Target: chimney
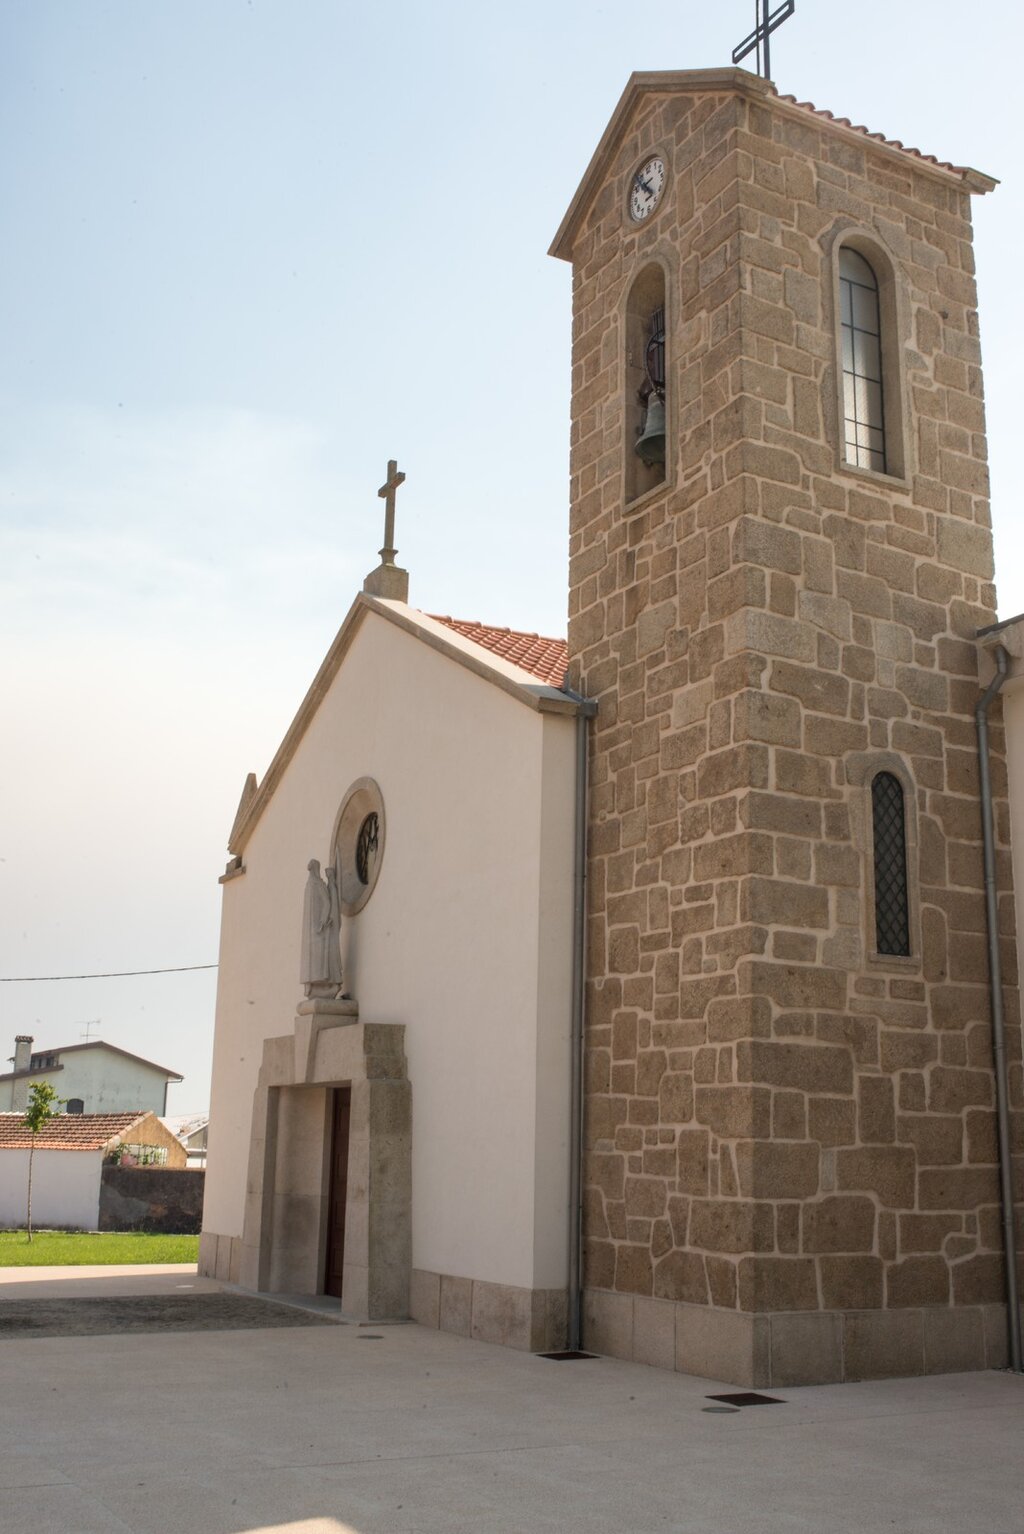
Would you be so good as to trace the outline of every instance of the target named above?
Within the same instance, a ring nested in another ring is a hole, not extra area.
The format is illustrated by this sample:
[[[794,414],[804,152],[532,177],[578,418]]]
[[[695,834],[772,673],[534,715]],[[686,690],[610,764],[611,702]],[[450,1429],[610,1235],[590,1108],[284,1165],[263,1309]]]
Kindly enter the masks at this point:
[[[13,1067],[15,1072],[27,1070],[30,1064],[31,1048],[33,1041],[33,1036],[25,1035],[17,1035],[15,1039],[15,1053],[13,1059]]]

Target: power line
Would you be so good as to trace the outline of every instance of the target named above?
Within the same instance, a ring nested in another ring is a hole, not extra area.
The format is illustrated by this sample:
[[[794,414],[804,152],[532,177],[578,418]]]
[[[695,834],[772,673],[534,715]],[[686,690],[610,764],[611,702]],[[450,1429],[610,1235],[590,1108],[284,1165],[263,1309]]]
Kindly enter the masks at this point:
[[[166,968],[116,972],[102,972],[86,974],[46,976],[0,977],[0,983],[46,982],[55,981],[80,980],[98,978],[114,978],[218,969],[218,964],[207,964],[195,966],[182,966]]]

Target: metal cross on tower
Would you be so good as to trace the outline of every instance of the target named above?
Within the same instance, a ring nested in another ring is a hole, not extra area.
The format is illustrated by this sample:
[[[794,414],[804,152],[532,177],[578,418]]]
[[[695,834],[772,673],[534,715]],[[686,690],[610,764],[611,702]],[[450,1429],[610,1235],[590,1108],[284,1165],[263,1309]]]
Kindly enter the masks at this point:
[[[732,52],[732,64],[738,64],[752,52],[757,51],[757,72],[766,79],[771,80],[770,47],[770,34],[795,12],[795,0],[785,0],[772,12],[770,0],[756,0],[757,26]]]
[[[378,495],[386,501],[384,545],[379,551],[383,565],[394,565],[396,550],[394,542],[395,497],[397,489],[404,481],[406,477],[404,472],[398,472],[397,461],[391,460],[388,464],[388,476],[384,485],[379,488]]]

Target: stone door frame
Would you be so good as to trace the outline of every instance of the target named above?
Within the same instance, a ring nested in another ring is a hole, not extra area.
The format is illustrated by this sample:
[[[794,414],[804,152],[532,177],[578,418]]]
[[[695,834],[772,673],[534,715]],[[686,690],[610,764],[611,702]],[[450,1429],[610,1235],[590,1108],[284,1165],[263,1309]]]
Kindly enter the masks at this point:
[[[411,1263],[411,1091],[404,1050],[404,1024],[360,1024],[355,1002],[317,1000],[300,1002],[292,1033],[266,1040],[254,1100],[240,1270],[240,1285],[259,1292],[285,1292],[296,1286],[274,1280],[281,1267],[283,1232],[289,1222],[288,1200],[314,1208],[324,1201],[323,1181],[330,1126],[324,1111],[322,1132],[316,1129],[317,1100],[310,1092],[312,1135],[305,1155],[291,1157],[280,1133],[284,1092],[307,1088],[321,1089],[350,1085],[352,1090],[342,1302],[342,1313],[365,1321],[408,1319]],[[321,1212],[315,1248],[301,1263],[300,1292],[320,1292],[325,1231]]]

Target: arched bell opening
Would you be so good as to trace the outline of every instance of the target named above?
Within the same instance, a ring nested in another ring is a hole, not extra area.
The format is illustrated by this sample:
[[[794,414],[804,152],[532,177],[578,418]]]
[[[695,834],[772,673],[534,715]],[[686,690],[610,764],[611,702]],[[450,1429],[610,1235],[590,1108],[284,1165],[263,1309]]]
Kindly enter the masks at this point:
[[[660,263],[652,262],[638,274],[630,290],[626,305],[625,387],[625,497],[627,504],[648,493],[666,480],[668,453],[667,410],[668,352],[666,316],[666,275]]]

